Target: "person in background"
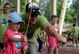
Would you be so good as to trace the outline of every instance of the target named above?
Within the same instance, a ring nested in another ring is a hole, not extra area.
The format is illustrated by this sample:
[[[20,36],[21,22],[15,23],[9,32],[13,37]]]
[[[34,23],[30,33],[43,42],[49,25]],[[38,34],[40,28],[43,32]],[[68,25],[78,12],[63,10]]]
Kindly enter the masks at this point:
[[[78,46],[78,36],[79,32],[78,34],[79,30],[79,27],[76,26],[76,24],[73,24],[73,28],[71,29],[71,33],[73,40],[73,44],[75,47],[75,43],[77,48]]]
[[[10,11],[11,7],[9,3],[5,3],[3,7],[3,13],[1,13],[0,18],[0,51],[4,48],[3,41],[3,35],[5,30],[8,26],[8,18]]]
[[[66,42],[66,38],[62,36],[59,35],[54,29],[52,29],[52,27],[48,21],[47,20],[43,15],[41,15],[41,13],[40,13],[40,9],[38,4],[34,3],[34,2],[29,3],[26,5],[25,17],[24,17],[25,24],[21,24],[21,27],[20,30],[21,32],[26,32],[27,31],[27,34],[26,34],[28,38],[28,42],[30,46],[29,46],[29,52],[30,52],[30,54],[39,54],[37,53],[37,39],[35,37],[34,34],[38,28],[40,28],[45,31],[46,33],[52,36],[54,35],[57,38],[57,40],[62,42]],[[29,21],[29,27],[28,27],[28,21]],[[28,31],[27,31],[27,27],[28,27]],[[30,22],[29,19],[30,19]],[[29,35],[28,35],[29,34]]]
[[[26,35],[24,35],[20,32],[18,31],[20,27],[20,23],[23,23],[23,21],[20,16],[17,12],[12,12],[9,17],[9,18],[8,22],[9,26],[6,30],[4,34],[4,54],[19,54],[23,54],[23,52],[21,53],[22,46],[23,47],[25,48],[22,50],[27,51],[28,50],[28,46],[27,39]]]
[[[58,39],[57,41],[56,37],[53,36],[53,37],[48,34],[47,33],[48,38],[47,36],[48,41],[47,39],[48,44],[47,42],[48,48],[48,54],[58,54]],[[57,16],[56,15],[52,15],[50,21],[50,25],[51,23],[52,29],[53,29],[57,32],[59,33],[59,28],[57,24],[58,20]]]

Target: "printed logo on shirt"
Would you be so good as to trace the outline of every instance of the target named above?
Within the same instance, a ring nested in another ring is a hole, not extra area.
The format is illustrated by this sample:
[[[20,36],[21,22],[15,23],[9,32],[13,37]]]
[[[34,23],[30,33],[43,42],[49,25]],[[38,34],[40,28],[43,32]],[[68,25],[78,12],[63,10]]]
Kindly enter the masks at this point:
[[[55,31],[58,32],[58,30],[59,29],[55,28]]]
[[[20,42],[15,42],[17,49],[21,49],[22,46]]]
[[[6,23],[6,19],[4,17],[1,21],[2,25],[4,26]]]

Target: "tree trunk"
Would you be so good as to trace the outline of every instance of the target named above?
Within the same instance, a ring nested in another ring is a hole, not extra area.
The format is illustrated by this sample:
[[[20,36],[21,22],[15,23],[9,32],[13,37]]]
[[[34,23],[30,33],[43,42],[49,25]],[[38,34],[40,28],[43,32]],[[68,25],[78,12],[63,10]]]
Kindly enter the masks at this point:
[[[60,36],[62,33],[63,27],[65,15],[67,3],[67,0],[63,0],[63,4],[61,12],[59,25],[60,29]]]
[[[16,0],[16,10],[19,14],[20,12],[20,0]]]
[[[51,8],[52,12],[52,15],[57,15],[56,11],[57,13],[56,6],[56,0],[51,0],[51,4],[52,10]]]

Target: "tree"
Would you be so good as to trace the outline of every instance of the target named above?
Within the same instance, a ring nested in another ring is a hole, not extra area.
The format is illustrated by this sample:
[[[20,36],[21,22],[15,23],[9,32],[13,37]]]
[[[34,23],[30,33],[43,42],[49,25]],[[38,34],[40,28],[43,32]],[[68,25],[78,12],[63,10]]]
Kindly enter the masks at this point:
[[[79,15],[79,0],[73,0],[73,3],[71,7],[73,10],[74,8],[74,12],[72,16],[73,16],[73,23],[75,23],[78,27],[79,25],[79,21],[78,23],[79,17],[78,19]]]
[[[49,20],[51,15],[52,15],[52,9],[51,5],[52,7],[51,0],[39,0],[38,4],[39,4],[41,11],[42,14],[46,16],[45,17]],[[67,8],[65,18],[65,22],[70,23],[72,23],[72,18],[73,20],[72,12],[73,14],[74,10],[73,8]],[[60,16],[62,5],[63,1],[61,0],[57,0],[57,15],[59,19],[60,17]]]
[[[65,17],[65,22],[68,23],[73,23],[73,16],[72,16],[74,12],[74,9],[70,8],[67,8],[66,14]]]
[[[28,0],[21,0],[21,13],[24,14],[25,12],[26,7],[25,9],[26,4],[30,1]]]

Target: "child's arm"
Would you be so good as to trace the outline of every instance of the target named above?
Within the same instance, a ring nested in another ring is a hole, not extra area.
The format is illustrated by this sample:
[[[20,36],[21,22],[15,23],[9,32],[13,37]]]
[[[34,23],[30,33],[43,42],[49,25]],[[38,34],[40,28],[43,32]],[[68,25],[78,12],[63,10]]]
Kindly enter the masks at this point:
[[[10,40],[16,42],[20,42],[27,41],[27,39],[25,35],[21,38],[14,37],[10,37],[9,41]]]
[[[23,42],[22,41],[23,50],[23,54],[26,54],[28,51],[28,42],[27,41]],[[27,40],[27,38],[26,34],[23,36],[26,36],[26,40]]]
[[[14,42],[20,42],[24,41],[23,38],[20,38],[12,37],[8,40],[10,40]]]

